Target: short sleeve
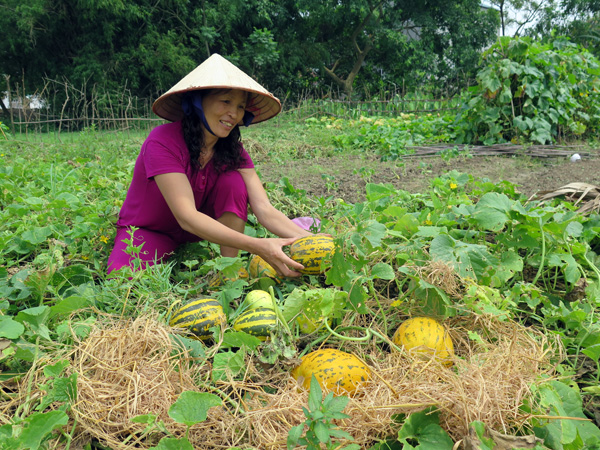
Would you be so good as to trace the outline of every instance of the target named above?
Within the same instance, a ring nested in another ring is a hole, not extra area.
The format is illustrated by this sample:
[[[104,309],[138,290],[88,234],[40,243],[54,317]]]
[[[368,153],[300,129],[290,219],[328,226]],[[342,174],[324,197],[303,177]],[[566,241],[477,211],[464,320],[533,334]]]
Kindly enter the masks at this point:
[[[240,165],[240,169],[249,168],[253,168],[255,167],[252,159],[249,154],[243,146],[241,147],[242,153],[242,161]]]
[[[175,146],[167,146],[162,143],[155,140],[148,140],[145,144],[142,150],[142,154],[147,177],[149,179],[157,175],[168,173],[187,173],[187,167],[188,162],[183,156],[180,150]]]

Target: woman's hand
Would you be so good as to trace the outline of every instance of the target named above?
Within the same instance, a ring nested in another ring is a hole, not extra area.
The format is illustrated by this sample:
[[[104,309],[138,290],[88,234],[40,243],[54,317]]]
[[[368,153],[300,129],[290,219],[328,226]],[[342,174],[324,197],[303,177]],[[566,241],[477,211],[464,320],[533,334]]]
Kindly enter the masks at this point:
[[[296,277],[301,276],[300,270],[304,268],[301,264],[293,260],[283,251],[283,247],[290,245],[299,237],[293,237],[291,238],[267,238],[259,239],[260,243],[256,251],[256,253],[273,267],[279,275],[290,277]]]

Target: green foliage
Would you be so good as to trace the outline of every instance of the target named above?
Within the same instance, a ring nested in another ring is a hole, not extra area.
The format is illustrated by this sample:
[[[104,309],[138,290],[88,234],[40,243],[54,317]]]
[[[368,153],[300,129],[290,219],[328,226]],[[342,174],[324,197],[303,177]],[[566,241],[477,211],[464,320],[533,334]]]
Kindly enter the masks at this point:
[[[350,152],[364,151],[371,152],[380,156],[382,160],[393,160],[412,152],[410,147],[430,143],[449,142],[455,139],[450,127],[452,119],[450,116],[443,116],[428,114],[421,115],[400,113],[397,117],[385,118],[360,117],[356,120],[338,119],[324,116],[319,119],[308,119],[307,124],[313,128],[324,128],[338,131],[332,138],[339,151]]]
[[[600,429],[588,421],[582,409],[582,401],[579,393],[560,381],[553,380],[539,386],[536,391],[541,406],[546,409],[549,419],[536,419],[537,424],[534,429],[536,435],[544,440],[546,446],[554,450],[561,450],[567,448],[584,448],[595,449],[600,448]],[[551,420],[552,416],[569,417],[576,419],[560,421]]]
[[[9,130],[9,127],[1,121],[0,122],[0,133],[1,133],[3,138],[7,140],[10,135]]]
[[[438,79],[455,79],[456,75],[473,72],[481,48],[493,41],[498,20],[494,14],[481,9],[478,0],[436,0],[425,5],[417,2],[399,6],[393,1],[351,0],[342,2],[305,0],[290,2],[271,0],[222,0],[198,3],[173,0],[157,6],[149,0],[121,1],[95,1],[5,0],[0,23],[5,39],[0,60],[0,73],[9,75],[13,91],[16,83],[23,83],[27,94],[43,92],[48,80],[65,80],[65,85],[73,85],[86,100],[92,99],[92,87],[99,86],[153,100],[159,92],[164,92],[209,55],[216,52],[231,59],[258,80],[267,83],[270,90],[295,99],[305,97],[307,89],[313,92],[330,88],[337,78],[346,79],[355,67],[361,70],[352,75],[349,88],[365,92],[390,90],[407,83],[416,88],[426,79],[428,73]],[[48,99],[62,105],[66,96]],[[335,66],[335,77],[330,77],[326,69]],[[366,71],[359,62],[364,56],[368,65]],[[106,98],[106,112],[114,99]],[[410,24],[406,29],[398,24]]]
[[[561,342],[566,359],[553,355],[562,382],[540,382],[530,388],[534,394],[523,407],[533,417],[520,429],[536,434],[548,448],[579,450],[597,445],[598,430],[588,421],[563,419],[588,415],[584,401],[596,392],[599,383],[600,325],[596,319],[600,302],[599,215],[578,215],[571,204],[558,199],[542,204],[524,198],[510,182],[491,183],[454,170],[432,179],[428,190],[415,195],[388,185],[370,183],[367,167],[356,172],[366,180],[365,200],[353,204],[340,200],[313,198],[286,179],[265,186],[275,205],[291,216],[306,215],[320,218],[324,231],[334,234],[337,252],[325,265],[325,275],[283,280],[279,285],[268,279],[231,281],[215,288],[208,283],[215,271],[232,278],[248,262],[248,254],[222,259],[213,245],[199,242],[180,249],[169,263],[137,271],[125,270],[107,279],[105,272],[116,218],[140,143],[138,137],[110,137],[93,130],[73,136],[71,143],[32,145],[22,141],[0,141],[0,236],[0,364],[2,381],[24,377],[44,363],[43,371],[36,379],[36,390],[0,426],[0,437],[15,445],[68,442],[74,428],[67,423],[77,391],[77,373],[63,356],[109,313],[128,318],[149,314],[166,324],[173,307],[198,295],[213,295],[224,305],[230,324],[245,293],[255,286],[272,287],[280,324],[267,343],[247,334],[215,328],[215,342],[207,344],[180,334],[171,336],[175,347],[187,350],[194,363],[211,365],[199,381],[206,395],[185,392],[169,411],[172,419],[189,426],[206,419],[208,408],[225,402],[238,412],[245,406],[218,387],[225,381],[243,382],[250,376],[246,369],[251,358],[274,371],[288,367],[299,355],[322,344],[387,345],[400,316],[421,313],[447,318],[490,313],[500,320],[516,320]],[[290,445],[323,445],[338,449],[349,443],[335,420],[342,417],[347,398],[323,397],[316,385],[311,390],[304,422],[290,430]],[[309,124],[257,129],[254,136],[260,142],[260,129],[274,141],[275,133],[312,137],[312,130],[334,130],[337,135],[350,135],[359,123],[371,140],[379,127],[392,129],[392,125],[429,134],[422,141],[437,141],[446,131],[437,118],[401,117],[397,120],[332,121],[316,119]],[[398,436],[391,436],[378,448],[446,448],[449,438],[435,415],[428,411],[398,418]],[[464,282],[464,291],[457,297],[423,276],[423,269],[433,262],[448,265]],[[146,427],[144,436],[163,437],[156,449],[186,448],[190,437],[174,437],[153,414],[133,419]],[[296,332],[294,322],[300,312],[324,325],[308,336]],[[245,232],[256,237],[269,235],[251,216]],[[360,145],[343,150],[363,153],[370,144]],[[462,157],[450,147],[443,158]],[[318,134],[311,143],[318,147],[324,134]],[[295,153],[288,148],[282,152],[289,161]],[[594,370],[581,371],[581,361]],[[380,301],[394,296],[392,305]]]
[[[482,69],[477,73],[477,84],[464,95],[464,106],[456,118],[458,142],[491,144],[508,142],[545,144],[560,141],[595,137],[600,121],[598,102],[600,95],[600,63],[592,54],[562,37],[544,45],[529,38],[514,38],[502,37],[482,55]]]
[[[453,448],[453,442],[445,431],[439,426],[439,415],[433,408],[429,408],[417,413],[411,414],[404,423],[398,434],[398,440],[404,444],[404,449],[409,450],[417,449],[420,450],[449,450]]]
[[[337,419],[343,419],[351,417],[342,412],[345,408],[349,399],[344,396],[334,397],[332,391],[323,399],[322,389],[313,374],[311,381],[308,402],[308,409],[303,407],[303,411],[306,418],[305,422],[290,429],[287,441],[287,449],[291,450],[299,446],[306,446],[306,450],[320,450],[324,444],[327,450],[359,450],[360,446],[353,444],[343,446],[333,441],[338,439],[353,440],[352,436],[340,429],[333,421]]]

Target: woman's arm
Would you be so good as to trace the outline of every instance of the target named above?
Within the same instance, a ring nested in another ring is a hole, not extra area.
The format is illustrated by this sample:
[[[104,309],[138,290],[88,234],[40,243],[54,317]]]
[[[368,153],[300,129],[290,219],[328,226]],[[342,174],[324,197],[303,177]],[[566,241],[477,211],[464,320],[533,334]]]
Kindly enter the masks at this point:
[[[243,169],[239,169],[248,191],[250,206],[254,214],[260,223],[268,230],[274,234],[282,238],[307,236],[312,234],[297,225],[284,214],[275,208],[270,202],[261,181],[256,172],[253,168],[247,168]]]
[[[166,173],[154,177],[158,187],[180,226],[185,230],[205,240],[218,244],[241,249],[260,256],[268,262],[281,274],[285,276],[297,276],[301,274],[293,270],[303,269],[302,265],[294,261],[283,252],[282,246],[291,245],[298,236],[284,236],[288,239],[263,239],[251,237],[231,229],[208,216],[196,210],[193,192],[186,175],[181,173]]]

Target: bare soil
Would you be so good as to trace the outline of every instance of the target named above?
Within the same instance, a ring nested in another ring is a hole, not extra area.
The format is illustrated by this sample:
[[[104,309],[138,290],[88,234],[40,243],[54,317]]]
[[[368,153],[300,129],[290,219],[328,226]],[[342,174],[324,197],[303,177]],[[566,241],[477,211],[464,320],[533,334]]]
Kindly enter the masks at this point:
[[[529,198],[541,191],[553,191],[569,183],[580,182],[600,186],[600,150],[591,150],[577,162],[571,162],[569,158],[560,157],[542,158],[491,156],[456,157],[449,160],[444,160],[438,157],[428,158],[410,158],[397,161],[383,162],[377,159],[353,156],[320,157],[309,160],[286,161],[285,164],[267,161],[257,161],[257,167],[264,182],[277,182],[283,177],[287,177],[295,188],[305,190],[308,196],[341,198],[350,203],[364,201],[366,183],[390,183],[398,189],[402,189],[412,193],[426,192],[433,179],[453,170],[471,175],[477,179],[486,179],[495,183],[506,181],[516,184],[516,190]]]

